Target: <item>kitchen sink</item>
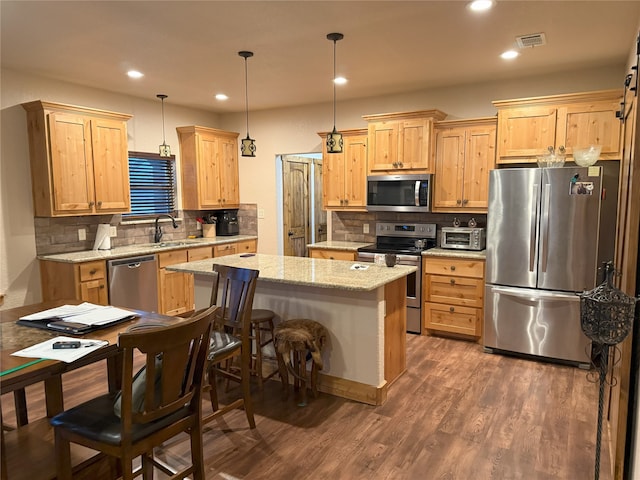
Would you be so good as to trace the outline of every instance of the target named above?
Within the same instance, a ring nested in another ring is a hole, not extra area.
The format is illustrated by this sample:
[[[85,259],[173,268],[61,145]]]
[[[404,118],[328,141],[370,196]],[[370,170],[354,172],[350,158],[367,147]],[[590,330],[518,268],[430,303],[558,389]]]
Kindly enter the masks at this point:
[[[178,240],[174,241],[170,241],[153,244],[152,247],[155,248],[179,246],[191,245],[198,242],[196,241],[182,240]]]

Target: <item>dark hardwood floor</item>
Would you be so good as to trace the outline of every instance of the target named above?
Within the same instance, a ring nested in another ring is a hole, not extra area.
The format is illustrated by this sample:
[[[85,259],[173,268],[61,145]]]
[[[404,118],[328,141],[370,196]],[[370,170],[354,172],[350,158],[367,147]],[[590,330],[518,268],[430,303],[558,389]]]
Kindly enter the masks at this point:
[[[505,356],[486,354],[478,344],[441,338],[408,335],[408,371],[392,386],[387,403],[379,408],[321,394],[315,400],[311,395],[307,406],[299,407],[293,393],[284,401],[280,382],[269,380],[261,393],[254,385],[257,429],[250,430],[243,411],[236,411],[205,427],[204,442],[207,479],[287,479],[463,480],[474,479],[576,480],[593,478],[597,407],[597,385],[588,381],[585,370]],[[98,393],[106,384],[103,364],[65,375],[64,380],[66,408]],[[187,462],[189,445],[186,436],[170,442],[159,453],[170,465]],[[43,416],[42,387],[34,386],[27,390],[31,419]],[[608,437],[604,431],[601,480],[610,480]],[[12,398],[6,394],[2,399],[4,421],[12,419]],[[234,386],[227,395],[231,397],[239,392]]]

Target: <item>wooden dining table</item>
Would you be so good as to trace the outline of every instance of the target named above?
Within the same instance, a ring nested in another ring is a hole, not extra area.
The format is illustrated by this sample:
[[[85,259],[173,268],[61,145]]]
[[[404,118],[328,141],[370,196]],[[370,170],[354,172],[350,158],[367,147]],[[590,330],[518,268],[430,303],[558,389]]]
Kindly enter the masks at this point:
[[[49,418],[64,410],[62,374],[106,359],[109,391],[115,392],[120,389],[121,379],[122,357],[118,347],[118,335],[135,323],[172,324],[183,319],[144,311],[132,310],[133,319],[122,322],[90,332],[76,338],[108,341],[107,345],[73,362],[68,363],[56,360],[37,359],[13,356],[14,352],[61,335],[61,333],[17,324],[17,320],[23,316],[66,304],[73,305],[80,303],[76,300],[58,300],[34,304],[0,311],[0,395],[13,394],[16,413],[16,429],[7,431],[3,428],[1,439],[1,478],[11,480],[49,480],[55,478],[55,460],[52,429],[49,424]],[[43,381],[45,395],[46,417],[31,421],[28,417],[28,407],[24,388]],[[72,460],[78,471],[93,464],[96,452],[81,447],[72,452]],[[0,421],[2,421],[2,411],[0,402]]]

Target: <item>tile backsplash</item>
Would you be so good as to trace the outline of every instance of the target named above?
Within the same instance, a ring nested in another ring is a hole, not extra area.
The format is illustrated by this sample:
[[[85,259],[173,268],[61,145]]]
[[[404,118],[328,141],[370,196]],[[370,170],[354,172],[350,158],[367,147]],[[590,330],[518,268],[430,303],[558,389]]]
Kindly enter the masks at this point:
[[[332,212],[332,239],[339,241],[370,242],[375,243],[376,236],[375,227],[377,222],[410,223],[435,223],[437,227],[437,244],[440,245],[440,229],[444,226],[452,226],[455,217],[460,220],[461,225],[466,226],[471,217],[475,219],[479,227],[486,227],[486,214],[420,213],[369,212]],[[363,227],[365,223],[369,224],[369,234],[363,233]]]
[[[152,243],[154,239],[154,219],[147,222],[128,222],[122,219],[121,215],[102,215],[98,216],[50,217],[34,217],[37,256],[41,255],[88,250],[93,248],[97,229],[99,224],[107,223],[116,228],[117,236],[111,238],[111,248],[128,245]],[[196,218],[211,212],[195,211],[179,211],[178,216],[179,220],[177,229],[172,228],[170,221],[160,223],[164,233],[163,240],[178,240],[191,236],[202,237],[202,230],[198,229]],[[238,210],[239,230],[242,235],[257,235],[257,204],[242,204]],[[85,240],[79,240],[79,230],[85,230]]]

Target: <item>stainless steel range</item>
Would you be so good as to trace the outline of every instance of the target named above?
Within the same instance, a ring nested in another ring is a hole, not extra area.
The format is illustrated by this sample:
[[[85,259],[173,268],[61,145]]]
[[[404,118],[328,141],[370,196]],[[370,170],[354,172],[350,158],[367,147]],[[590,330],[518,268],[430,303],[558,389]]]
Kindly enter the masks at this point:
[[[377,254],[393,253],[397,255],[397,264],[415,266],[419,269],[407,277],[407,332],[421,334],[421,295],[422,291],[421,284],[422,275],[421,268],[422,264],[421,257],[422,251],[436,246],[436,224],[383,223],[376,223],[376,246],[358,248],[358,261],[373,263]]]

